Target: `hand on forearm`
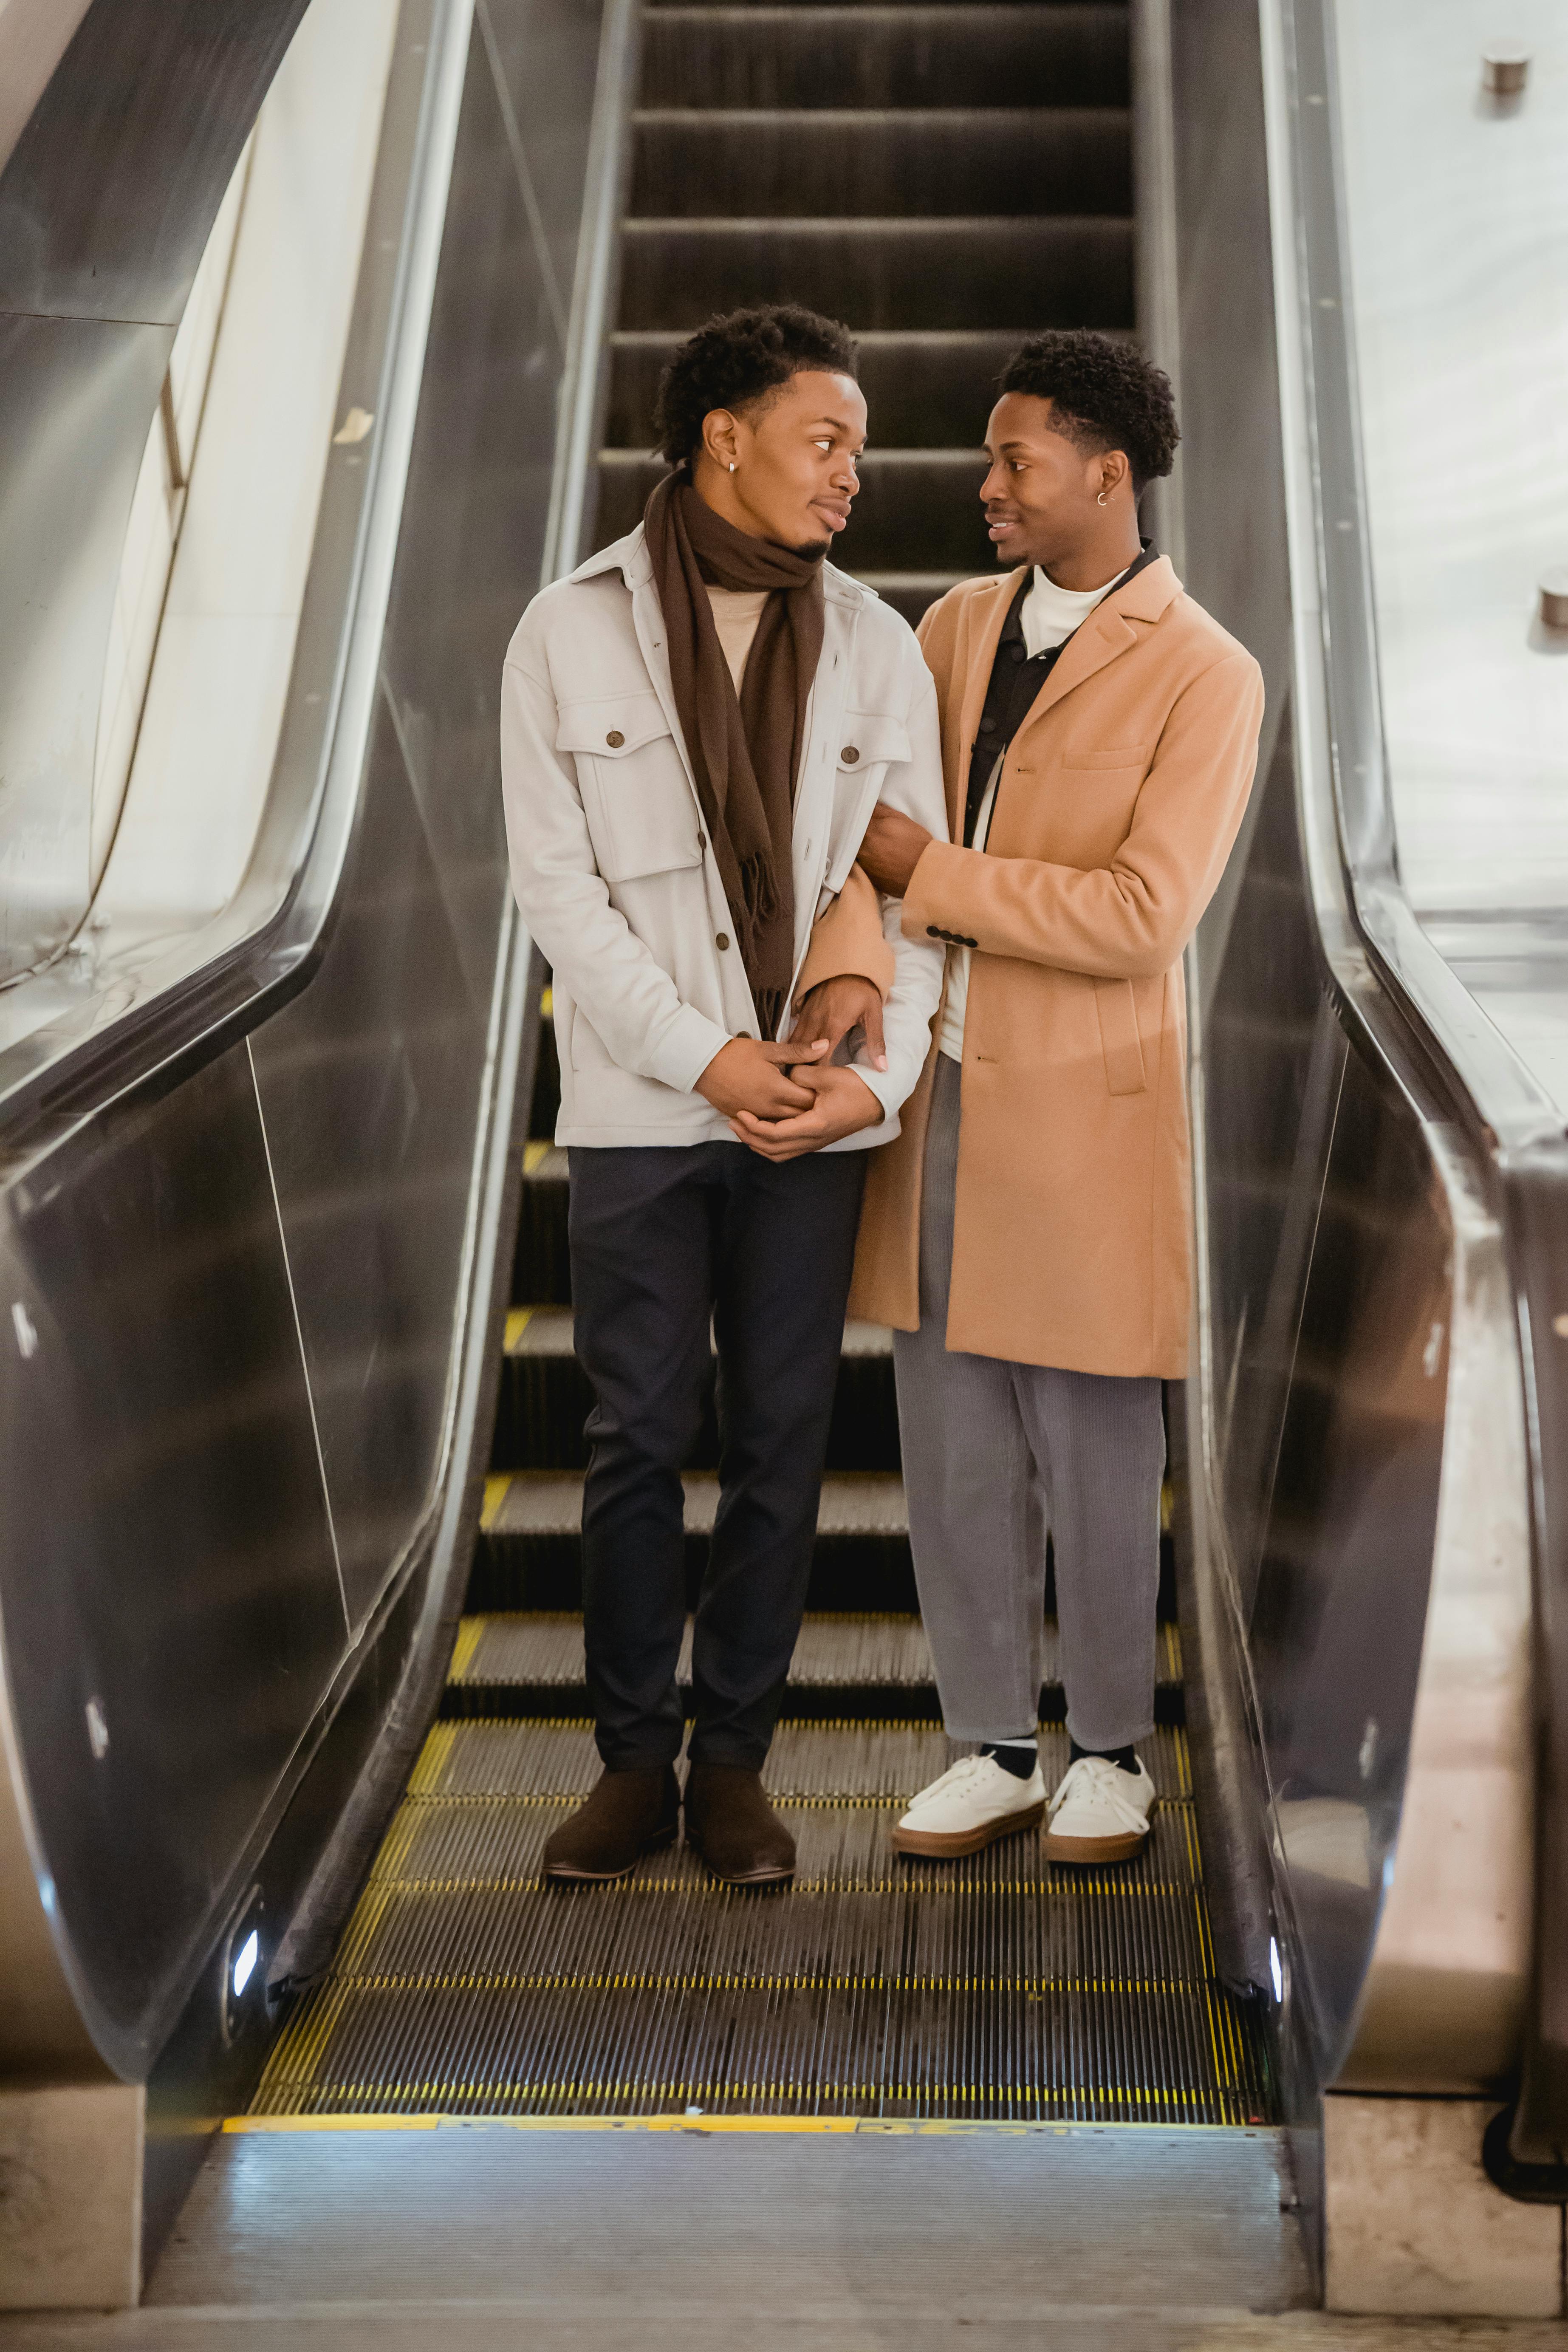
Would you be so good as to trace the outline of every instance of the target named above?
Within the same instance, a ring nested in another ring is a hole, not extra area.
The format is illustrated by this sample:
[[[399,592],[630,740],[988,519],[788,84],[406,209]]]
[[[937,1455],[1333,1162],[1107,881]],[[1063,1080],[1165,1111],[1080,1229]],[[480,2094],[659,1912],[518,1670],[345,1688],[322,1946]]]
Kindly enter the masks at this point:
[[[789,1043],[826,1040],[828,1053],[819,1057],[826,1062],[849,1031],[858,1024],[864,1029],[866,1046],[873,1066],[881,1071],[887,1067],[883,1024],[883,1002],[879,989],[868,980],[857,975],[842,975],[818,984],[804,998]]]
[[[789,1117],[769,1120],[742,1110],[730,1122],[737,1138],[766,1159],[781,1162],[819,1149],[883,1119],[883,1105],[862,1077],[847,1067],[829,1066],[800,1071],[803,1086],[814,1097],[811,1108]]]
[[[888,896],[900,898],[906,895],[915,866],[933,837],[926,828],[885,803],[877,803],[858,855],[858,862],[879,889]]]
[[[815,1097],[787,1074],[792,1066],[805,1071],[824,1059],[830,1048],[820,1034],[809,1042],[784,1046],[744,1037],[732,1038],[711,1061],[696,1082],[696,1090],[729,1118],[746,1112],[764,1119],[781,1119],[811,1108]]]

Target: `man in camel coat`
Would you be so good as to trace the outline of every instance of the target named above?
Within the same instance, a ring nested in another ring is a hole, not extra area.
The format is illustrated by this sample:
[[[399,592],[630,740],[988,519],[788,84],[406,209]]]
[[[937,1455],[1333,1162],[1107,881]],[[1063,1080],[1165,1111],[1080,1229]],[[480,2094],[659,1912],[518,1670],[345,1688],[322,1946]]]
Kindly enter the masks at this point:
[[[1184,593],[1169,562],[1139,537],[1136,500],[1148,478],[1169,473],[1178,436],[1167,379],[1131,349],[1077,331],[1032,338],[1008,365],[990,423],[983,499],[1004,573],[960,583],[928,613],[919,634],[939,692],[950,840],[886,806],[875,812],[859,860],[879,889],[901,900],[904,936],[946,946],[944,993],[931,1054],[896,1140],[871,1157],[849,1312],[891,1325],[914,1563],[949,1735],[983,1744],[919,1796],[893,1832],[900,1851],[939,1857],[966,1853],[1040,1820],[1048,1808],[1037,1752],[1047,1524],[1052,1531],[1071,1763],[1049,1806],[1048,1855],[1090,1864],[1130,1857],[1146,1840],[1156,1790],[1135,1746],[1152,1730],[1163,1381],[1185,1374],[1190,1290],[1190,1175],[1183,952],[1222,874],[1252,784],[1264,698],[1258,663]]]

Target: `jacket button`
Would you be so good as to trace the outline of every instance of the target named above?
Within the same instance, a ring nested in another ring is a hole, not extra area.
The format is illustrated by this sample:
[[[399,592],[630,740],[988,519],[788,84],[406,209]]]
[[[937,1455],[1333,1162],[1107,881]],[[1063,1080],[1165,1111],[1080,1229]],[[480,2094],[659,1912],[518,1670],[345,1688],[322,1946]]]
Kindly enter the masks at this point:
[[[624,733],[619,730],[611,730],[605,738],[608,748],[619,750],[624,744],[625,739]]]
[[[719,950],[723,951],[728,950],[731,944],[729,937],[726,933],[721,932],[716,935],[716,945]]]
[[[845,764],[852,765],[858,763],[860,754],[858,747],[851,745],[844,748],[841,753],[841,758]]]

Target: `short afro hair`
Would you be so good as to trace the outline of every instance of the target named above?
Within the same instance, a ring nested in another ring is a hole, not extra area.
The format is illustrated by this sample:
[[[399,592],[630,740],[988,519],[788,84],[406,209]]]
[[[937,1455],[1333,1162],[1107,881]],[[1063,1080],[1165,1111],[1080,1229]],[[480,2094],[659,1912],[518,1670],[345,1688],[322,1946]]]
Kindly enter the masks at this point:
[[[1170,379],[1132,346],[1087,330],[1048,331],[1027,339],[1010,359],[998,380],[999,392],[1036,396],[1054,403],[1057,428],[1090,454],[1119,448],[1128,457],[1135,495],[1141,495],[1149,480],[1170,475],[1180,437]]]
[[[660,379],[654,420],[658,450],[673,467],[689,465],[701,444],[703,419],[716,408],[738,411],[764,398],[804,369],[858,375],[856,348],[847,327],[795,304],[776,304],[740,310],[712,318],[679,347]]]

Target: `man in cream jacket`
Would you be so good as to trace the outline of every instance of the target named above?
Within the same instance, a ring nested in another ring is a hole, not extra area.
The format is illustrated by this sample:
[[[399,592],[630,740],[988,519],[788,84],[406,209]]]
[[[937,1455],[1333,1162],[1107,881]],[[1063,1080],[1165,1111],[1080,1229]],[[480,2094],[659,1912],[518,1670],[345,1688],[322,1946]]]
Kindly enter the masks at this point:
[[[569,1147],[574,1343],[595,1391],[583,1522],[585,1647],[603,1779],[545,1849],[547,1876],[613,1878],[678,1833],[682,1711],[675,1679],[684,1621],[682,1468],[696,1436],[713,1342],[717,1342],[721,1495],[696,1622],[686,1835],[718,1876],[748,1885],[788,1878],[795,1847],[759,1784],[804,1607],[868,1149],[890,1140],[926,1057],[943,972],[941,945],[904,936],[896,902],[878,899],[854,861],[879,800],[946,837],[935,688],[904,621],[824,559],[849,514],[867,416],[845,331],[790,306],[715,319],[679,352],[661,385],[658,428],[672,473],[654,493],[643,525],[532,600],[511,642],[503,676],[502,772],[513,883],[526,925],[551,963],[563,1092],[557,1140]]]

